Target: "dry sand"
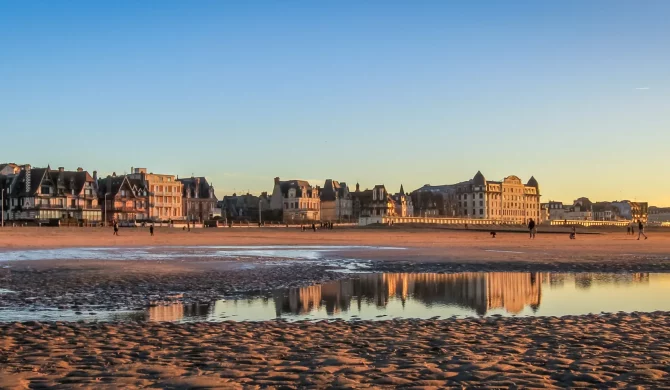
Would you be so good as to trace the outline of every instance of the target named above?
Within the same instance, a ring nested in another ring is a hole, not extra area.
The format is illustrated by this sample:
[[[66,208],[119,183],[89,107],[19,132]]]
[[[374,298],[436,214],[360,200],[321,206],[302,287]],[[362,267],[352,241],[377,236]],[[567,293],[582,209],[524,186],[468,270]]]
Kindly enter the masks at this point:
[[[496,239],[491,239],[487,231],[459,231],[447,229],[421,229],[397,227],[387,228],[344,228],[331,231],[302,232],[294,228],[275,228],[195,229],[189,232],[177,229],[159,228],[154,237],[150,236],[147,228],[122,228],[120,237],[113,236],[110,228],[28,228],[0,228],[0,250],[75,247],[109,247],[207,245],[356,245],[395,246],[411,248],[412,252],[398,253],[394,256],[383,255],[385,260],[402,259],[442,262],[447,261],[483,261],[512,260],[538,262],[553,260],[582,263],[581,262],[608,260],[614,257],[668,259],[670,255],[670,229],[659,229],[648,232],[650,239],[637,241],[635,237],[627,236],[625,231],[596,234],[578,234],[577,240],[568,240],[568,228],[563,234],[540,233],[535,240],[530,240],[525,233],[500,232]]]
[[[286,323],[282,322],[248,323],[143,324],[131,323],[116,324],[34,323],[0,325],[0,388],[62,387],[114,388],[346,388],[387,387],[442,388],[446,386],[551,388],[556,387],[617,387],[639,385],[654,388],[670,385],[670,317],[663,313],[637,314],[633,313],[583,317],[458,320],[410,320],[383,322]]]

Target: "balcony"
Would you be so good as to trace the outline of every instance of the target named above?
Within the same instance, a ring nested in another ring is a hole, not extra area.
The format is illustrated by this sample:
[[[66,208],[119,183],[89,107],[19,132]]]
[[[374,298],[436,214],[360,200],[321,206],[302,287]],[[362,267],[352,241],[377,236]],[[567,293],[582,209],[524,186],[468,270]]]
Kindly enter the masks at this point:
[[[139,208],[131,206],[118,206],[116,207],[110,208],[106,211],[111,212],[118,212],[137,213],[142,213],[146,212],[146,208]]]

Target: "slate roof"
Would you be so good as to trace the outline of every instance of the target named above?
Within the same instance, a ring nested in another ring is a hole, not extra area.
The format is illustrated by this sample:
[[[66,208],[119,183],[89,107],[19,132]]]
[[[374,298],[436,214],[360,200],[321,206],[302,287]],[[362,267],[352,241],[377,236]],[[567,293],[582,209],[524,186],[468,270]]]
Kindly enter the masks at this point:
[[[280,181],[279,183],[281,192],[284,197],[286,197],[290,189],[296,189],[296,197],[311,197],[312,193],[315,189],[311,185],[310,183],[304,180],[289,180],[287,181]],[[307,193],[303,195],[303,187]]]
[[[85,184],[93,181],[92,177],[85,171],[63,171],[55,170],[48,168],[31,168],[29,171],[23,170],[15,177],[15,181],[10,195],[17,197],[34,196],[42,184],[51,184],[55,189],[55,195],[66,194],[73,194],[77,195],[81,193]],[[30,172],[30,188],[27,187],[27,173]]]
[[[181,179],[176,180],[183,184],[183,196],[187,196],[191,198],[196,198],[196,193],[198,196],[198,198],[210,198],[210,193],[211,185],[207,181],[205,177],[193,177],[189,178]],[[216,198],[212,190],[212,196],[215,200]]]
[[[147,195],[149,192],[144,181],[140,179],[131,178],[127,175],[123,175],[119,176],[113,176],[98,179],[98,192],[100,197],[104,198],[105,194],[112,197],[116,196],[125,185],[135,196],[146,196],[143,194],[146,190]]]
[[[343,182],[341,183],[332,179],[328,179],[321,190],[320,197],[322,201],[333,201],[339,198],[344,198],[348,190],[347,184]]]
[[[479,186],[487,185],[486,184],[486,180],[484,176],[481,172],[482,171],[478,171],[474,177],[473,180],[473,184]]]

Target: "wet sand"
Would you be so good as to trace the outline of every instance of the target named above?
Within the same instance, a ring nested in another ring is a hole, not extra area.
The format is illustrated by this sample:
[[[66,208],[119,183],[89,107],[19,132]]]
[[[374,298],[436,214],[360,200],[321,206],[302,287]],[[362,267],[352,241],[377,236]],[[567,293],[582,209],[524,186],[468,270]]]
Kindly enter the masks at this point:
[[[551,388],[556,387],[618,387],[635,385],[657,387],[670,385],[670,317],[663,313],[638,314],[634,313],[579,317],[467,320],[412,320],[381,322],[286,323],[280,322],[249,323],[137,324],[28,323],[0,325],[0,388],[52,387],[127,388],[237,388],[246,387],[319,388],[333,387],[350,388],[388,387],[442,388],[446,386]]]
[[[160,229],[154,238],[141,229],[122,229],[121,237],[115,237],[102,229],[62,228],[15,228],[0,231],[0,260],[3,250],[102,246],[124,248],[150,245],[155,247],[185,245],[356,245],[401,247],[405,250],[350,250],[325,254],[337,258],[369,259],[374,272],[453,272],[478,271],[589,272],[670,272],[670,234],[664,231],[650,232],[650,240],[638,241],[624,234],[579,235],[577,240],[569,240],[565,235],[551,234],[539,235],[536,240],[529,240],[525,234],[505,233],[492,240],[486,233],[432,229],[347,229],[318,232],[303,232],[278,228],[264,229],[202,229],[185,232],[180,230]],[[331,267],[306,262],[287,266],[269,265],[251,258],[196,258],[185,260],[129,260],[125,261],[75,260],[40,260],[0,262],[0,288],[15,290],[17,294],[0,294],[0,306],[50,306],[77,310],[79,306],[100,305],[107,309],[135,309],[157,303],[176,301],[188,303],[205,302],[235,294],[263,294],[277,287],[302,286],[343,277]]]
[[[528,235],[523,233],[501,232],[492,240],[487,231],[460,231],[448,229],[434,229],[395,227],[389,228],[343,228],[330,231],[302,232],[294,228],[271,228],[195,229],[189,232],[177,229],[159,228],[154,237],[150,236],[147,228],[121,228],[121,236],[114,237],[110,228],[29,228],[5,228],[0,230],[0,250],[78,247],[115,247],[205,245],[343,245],[394,246],[410,248],[412,253],[398,253],[394,256],[383,255],[385,260],[414,260],[441,262],[452,261],[506,261],[510,260],[536,262],[549,261],[584,262],[606,260],[621,256],[632,259],[647,258],[670,259],[670,229],[657,229],[648,231],[650,239],[637,241],[637,236],[627,236],[624,230],[618,232],[606,231],[601,234],[578,234],[577,240],[568,240],[568,228],[562,234],[540,233],[535,240],[529,240]],[[589,232],[601,232],[596,229],[583,229]],[[551,227],[555,232],[561,229]]]

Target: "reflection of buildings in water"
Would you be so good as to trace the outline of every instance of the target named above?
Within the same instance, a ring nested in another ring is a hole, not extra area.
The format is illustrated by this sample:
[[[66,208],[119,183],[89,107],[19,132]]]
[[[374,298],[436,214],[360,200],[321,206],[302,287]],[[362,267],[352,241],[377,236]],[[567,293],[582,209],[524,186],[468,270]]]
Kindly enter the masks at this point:
[[[173,304],[166,306],[158,306],[150,307],[148,311],[149,319],[151,321],[161,322],[166,321],[177,321],[182,319],[184,312],[183,308],[183,304]]]
[[[548,276],[548,280],[551,287],[560,287],[564,286],[565,283],[568,278],[569,274],[559,273],[550,273]]]
[[[300,288],[278,289],[274,291],[273,298],[275,305],[275,309],[277,317],[281,316],[282,313],[286,312],[296,314],[307,314],[312,310],[319,307],[321,302],[321,284],[312,286]]]
[[[209,312],[210,305],[200,305],[196,304],[188,305],[184,305],[180,303],[176,303],[165,306],[155,306],[149,308],[148,313],[149,321],[163,322],[164,321],[177,321],[191,317],[206,316]]]
[[[454,305],[473,309],[479,314],[484,315],[488,310],[502,308],[511,313],[519,313],[528,305],[535,311],[540,306],[542,275],[538,273],[475,273],[441,274],[432,273],[418,274],[399,273],[397,274],[372,274],[360,275],[358,279],[332,282],[304,288],[283,289],[275,292],[274,298],[277,317],[284,313],[305,314],[324,305],[328,315],[349,311],[352,299],[356,299],[359,310],[363,301],[384,308],[391,299],[399,299],[403,305],[409,297],[419,301],[428,306],[435,304],[444,305]]]
[[[375,295],[378,304],[386,305],[390,297],[400,298],[404,302],[409,295],[429,306],[434,304],[449,305],[455,305],[473,309],[479,314],[485,314],[488,310],[502,308],[511,313],[519,313],[527,304],[535,308],[539,307],[541,294],[541,275],[537,273],[475,273],[441,274],[406,274],[364,275],[361,279],[361,295],[366,296]],[[369,287],[380,284],[384,287],[370,292]]]
[[[625,285],[632,284],[649,284],[649,273],[624,273],[620,274],[614,273],[578,273],[574,275],[575,287],[583,289],[587,289],[596,284],[601,285],[612,284],[616,285],[621,284]]]

